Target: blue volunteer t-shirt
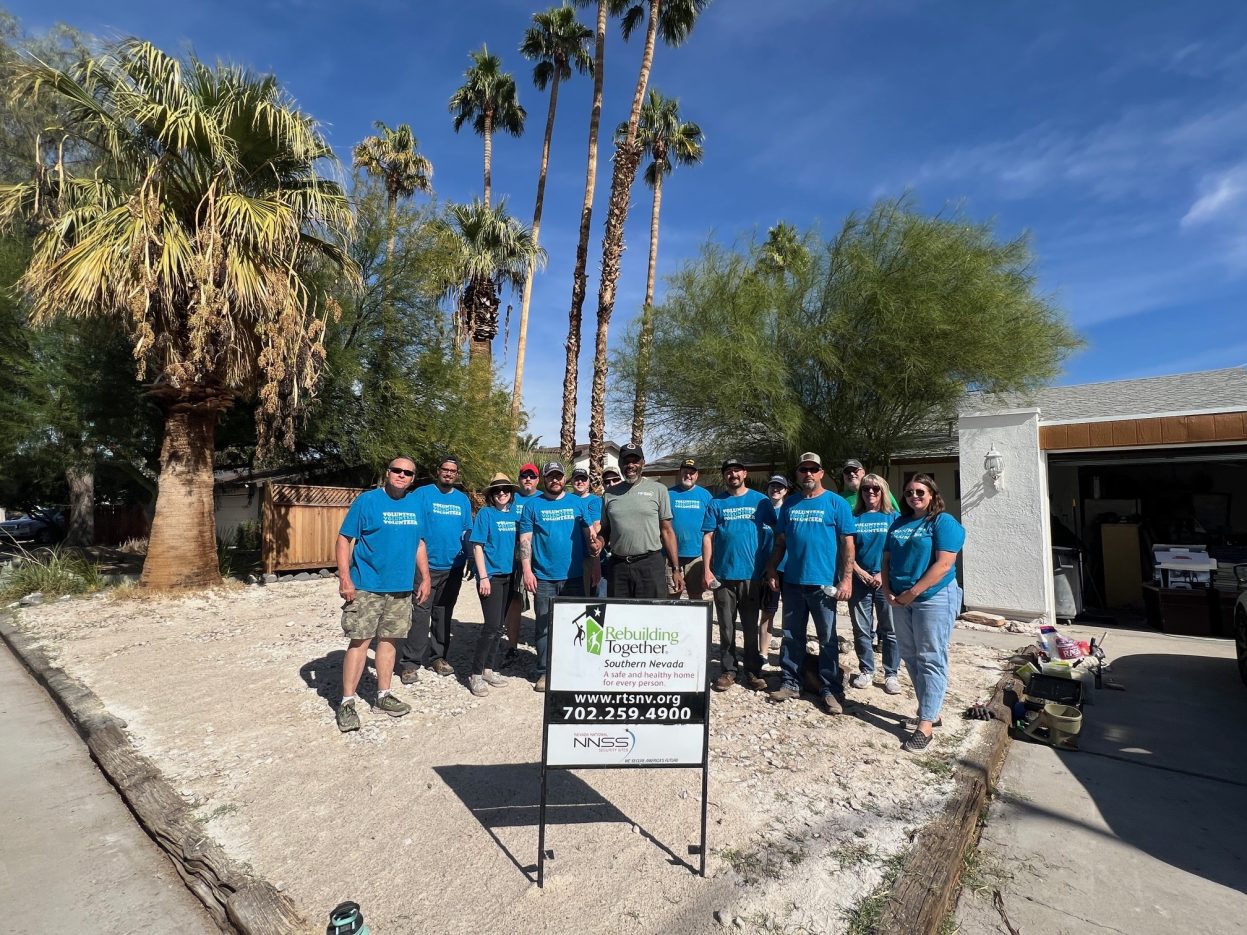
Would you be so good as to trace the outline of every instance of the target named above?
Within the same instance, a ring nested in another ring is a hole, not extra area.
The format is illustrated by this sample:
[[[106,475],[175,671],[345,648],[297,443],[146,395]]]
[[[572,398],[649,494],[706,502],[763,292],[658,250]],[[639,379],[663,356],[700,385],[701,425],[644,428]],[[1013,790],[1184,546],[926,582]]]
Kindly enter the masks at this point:
[[[767,521],[774,522],[774,514],[768,498],[755,490],[748,489],[735,497],[724,491],[713,498],[706,511],[702,532],[713,532],[711,571],[721,581],[750,580],[758,576],[769,558],[772,536]]]
[[[785,584],[829,586],[838,584],[837,571],[838,537],[852,535],[855,530],[854,519],[845,500],[835,492],[826,491],[814,498],[802,497],[785,502],[775,532],[785,535],[785,552],[787,559],[784,571]]]
[[[585,508],[582,500],[577,496],[565,494],[557,499],[550,499],[543,495],[529,500],[525,505],[519,524],[519,533],[532,533],[532,570],[537,579],[549,581],[558,581],[581,577],[584,568],[576,555],[574,542],[577,537],[583,539],[584,513]]]
[[[530,495],[525,495],[518,488],[513,496],[512,501],[517,513],[517,520],[522,517],[524,504],[542,496],[541,491],[536,491]]]
[[[883,550],[888,531],[899,514],[871,511],[855,515],[855,559],[858,565],[876,575],[881,569]]]
[[[359,495],[353,502],[339,530],[340,534],[355,540],[350,566],[351,579],[357,589],[375,593],[412,592],[415,575],[415,559],[421,535],[421,508],[411,494],[395,500],[382,488],[376,488]]]
[[[517,512],[509,506],[505,511],[492,506],[486,506],[479,510],[475,519],[469,541],[474,544],[482,544],[485,562],[486,572],[489,576],[508,574],[513,572],[517,534]]]
[[[585,525],[590,525],[601,522],[603,499],[598,495],[588,492],[584,497],[573,493],[571,496],[580,501],[583,509]],[[582,563],[587,554],[583,533],[575,536],[574,543],[573,566],[578,562]]]
[[[935,561],[938,552],[959,552],[964,545],[965,531],[959,522],[947,513],[939,513],[933,522],[927,522],[925,518],[899,517],[893,522],[887,535],[884,550],[889,556],[889,588],[893,594],[900,594],[914,586]],[[940,581],[917,596],[915,600],[919,602],[928,600],[956,579],[955,563]]]
[[[673,526],[677,541],[677,551],[680,558],[693,558],[701,555],[702,538],[702,529],[705,512],[712,499],[712,495],[706,488],[696,485],[686,490],[677,485],[669,488],[669,496],[672,515]]]
[[[465,558],[464,543],[472,528],[472,514],[471,503],[463,492],[453,488],[443,494],[435,484],[429,484],[414,490],[411,496],[415,497],[422,510],[423,536],[426,542],[429,568],[435,570],[447,570],[457,565],[461,566]]]

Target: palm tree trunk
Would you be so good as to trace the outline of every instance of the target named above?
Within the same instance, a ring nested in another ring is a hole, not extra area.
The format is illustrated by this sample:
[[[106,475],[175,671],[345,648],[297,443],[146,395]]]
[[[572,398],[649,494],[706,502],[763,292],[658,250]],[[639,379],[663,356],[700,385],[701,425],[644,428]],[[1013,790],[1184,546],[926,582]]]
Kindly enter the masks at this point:
[[[518,335],[515,377],[513,387],[510,416],[511,432],[510,449],[513,453],[516,449],[522,398],[523,372],[525,360],[527,330],[533,284],[536,268],[535,260],[530,269],[523,288],[521,311]],[[560,76],[557,66],[554,71],[538,181],[532,229],[532,237],[534,248],[538,246],[552,135],[556,115]]]
[[[78,547],[86,547],[94,544],[94,465],[88,462],[66,466],[65,474],[69,492],[69,519],[65,544]]]
[[[147,588],[173,588],[206,587],[221,583],[215,537],[213,460],[215,428],[221,411],[233,402],[228,396],[202,388],[190,388],[163,400],[165,425],[156,509],[140,583]]]
[[[659,170],[655,175],[652,208],[647,280],[637,347],[636,391],[630,441],[638,445],[643,445],[647,397],[647,387],[653,331],[653,305],[659,235],[659,222],[662,194],[663,173]],[[662,159],[656,158],[655,162],[660,163]]]
[[[595,478],[600,477],[605,455],[604,423],[605,419],[605,388],[607,372],[607,343],[610,320],[614,306],[623,248],[623,233],[628,211],[630,194],[642,153],[636,139],[640,113],[652,65],[661,0],[650,0],[649,18],[644,49],[625,140],[616,147],[611,192],[604,234],[594,366],[591,392],[589,445],[590,471]]]
[[[488,208],[491,202],[491,171],[492,149],[492,112],[486,111],[484,118],[484,131],[483,135],[484,145],[484,204]]]
[[[596,178],[598,151],[598,139],[603,96],[604,66],[604,49],[608,10],[606,0],[599,0],[594,65],[594,88],[590,122],[585,192],[582,207],[574,273],[568,335],[565,346],[566,356],[562,419],[560,438],[561,456],[565,464],[572,462],[575,445],[578,380],[578,365],[581,343],[581,329],[584,299],[587,291],[587,260]]]

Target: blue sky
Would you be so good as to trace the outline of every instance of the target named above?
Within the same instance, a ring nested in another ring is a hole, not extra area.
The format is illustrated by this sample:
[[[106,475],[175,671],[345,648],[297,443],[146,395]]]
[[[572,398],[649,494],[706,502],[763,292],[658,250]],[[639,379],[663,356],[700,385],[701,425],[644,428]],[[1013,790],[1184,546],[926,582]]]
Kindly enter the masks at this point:
[[[1243,303],[1247,267],[1247,7],[1228,3],[1121,0],[984,3],[967,0],[714,0],[684,48],[657,50],[652,85],[681,100],[683,113],[706,131],[706,163],[674,174],[665,187],[659,273],[674,270],[709,234],[729,240],[784,220],[833,230],[848,212],[909,189],[925,211],[956,205],[974,218],[993,219],[1002,238],[1031,231],[1042,289],[1055,297],[1089,345],[1069,362],[1061,383],[1088,382],[1239,365],[1247,361]],[[104,3],[10,3],[28,30],[42,30],[55,18],[99,35],[131,34],[276,73],[305,109],[322,121],[343,159],[377,119],[410,123],[435,167],[434,185],[441,200],[466,200],[481,190],[481,146],[477,136],[453,133],[446,102],[461,80],[468,52],[486,42],[516,75],[530,121],[525,138],[495,140],[494,185],[518,216],[530,221],[547,99],[530,84],[531,66],[515,51],[536,5],[518,0],[353,0],[263,0],[186,4],[132,0]],[[524,393],[535,433],[557,442],[570,284],[583,183],[591,81],[577,77],[561,93],[542,233],[551,263],[535,285]],[[622,334],[643,295],[650,193],[637,181],[613,333]],[[608,37],[604,126],[626,118],[639,58],[639,40],[625,45],[614,28]],[[587,438],[588,389],[602,218],[609,189],[609,162],[600,165],[581,371],[579,437]],[[509,382],[514,366],[514,321],[511,348],[495,350],[500,372]]]

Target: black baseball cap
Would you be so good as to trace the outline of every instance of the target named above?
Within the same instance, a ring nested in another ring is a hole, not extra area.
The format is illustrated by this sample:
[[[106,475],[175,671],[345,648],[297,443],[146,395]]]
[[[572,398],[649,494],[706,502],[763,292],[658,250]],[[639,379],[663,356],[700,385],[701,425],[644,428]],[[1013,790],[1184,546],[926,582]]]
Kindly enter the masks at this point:
[[[721,471],[725,471],[732,467],[745,468],[745,466],[738,458],[730,457],[722,462]]]
[[[571,475],[571,479],[588,479],[590,475],[587,469],[582,467],[577,467],[572,470]]]
[[[637,459],[643,461],[645,460],[643,449],[640,445],[629,443],[620,447],[618,458],[620,462],[630,459]]]
[[[542,468],[542,477],[548,476],[553,473],[556,473],[561,475],[565,473],[563,466],[560,461],[547,461]]]
[[[680,466],[681,470],[688,470],[699,471],[699,469],[695,459],[691,458],[682,459]]]

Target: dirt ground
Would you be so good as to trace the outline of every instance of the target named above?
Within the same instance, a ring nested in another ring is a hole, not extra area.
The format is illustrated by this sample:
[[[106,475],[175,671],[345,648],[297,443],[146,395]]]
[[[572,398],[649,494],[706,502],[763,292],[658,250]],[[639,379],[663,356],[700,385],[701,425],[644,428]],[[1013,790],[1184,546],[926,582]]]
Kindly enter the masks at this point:
[[[336,902],[355,899],[374,933],[513,931],[558,933],[707,932],[727,926],[748,932],[840,933],[948,795],[954,759],[974,742],[983,725],[956,716],[999,677],[999,659],[987,649],[954,645],[945,726],[926,755],[902,753],[900,720],[916,710],[912,691],[889,697],[880,686],[848,694],[858,705],[843,717],[828,717],[806,698],[777,706],[740,687],[712,698],[707,879],[699,878],[687,849],[699,839],[700,771],[679,769],[551,772],[545,889],[535,886],[542,699],[524,678],[532,661],[531,645],[506,685],[476,699],[458,679],[424,672],[418,684],[397,687],[414,712],[397,720],[361,707],[362,731],[342,736],[333,724],[344,648],[334,579],[229,588],[189,597],[153,599],[100,596],[21,610],[20,626],[38,637],[60,665],[95,691],[181,792],[226,851],[289,894],[319,932]],[[465,673],[481,615],[475,592],[466,586],[457,608],[451,663]],[[365,701],[376,697],[370,668],[360,692]],[[841,660],[856,667],[851,649]]]

